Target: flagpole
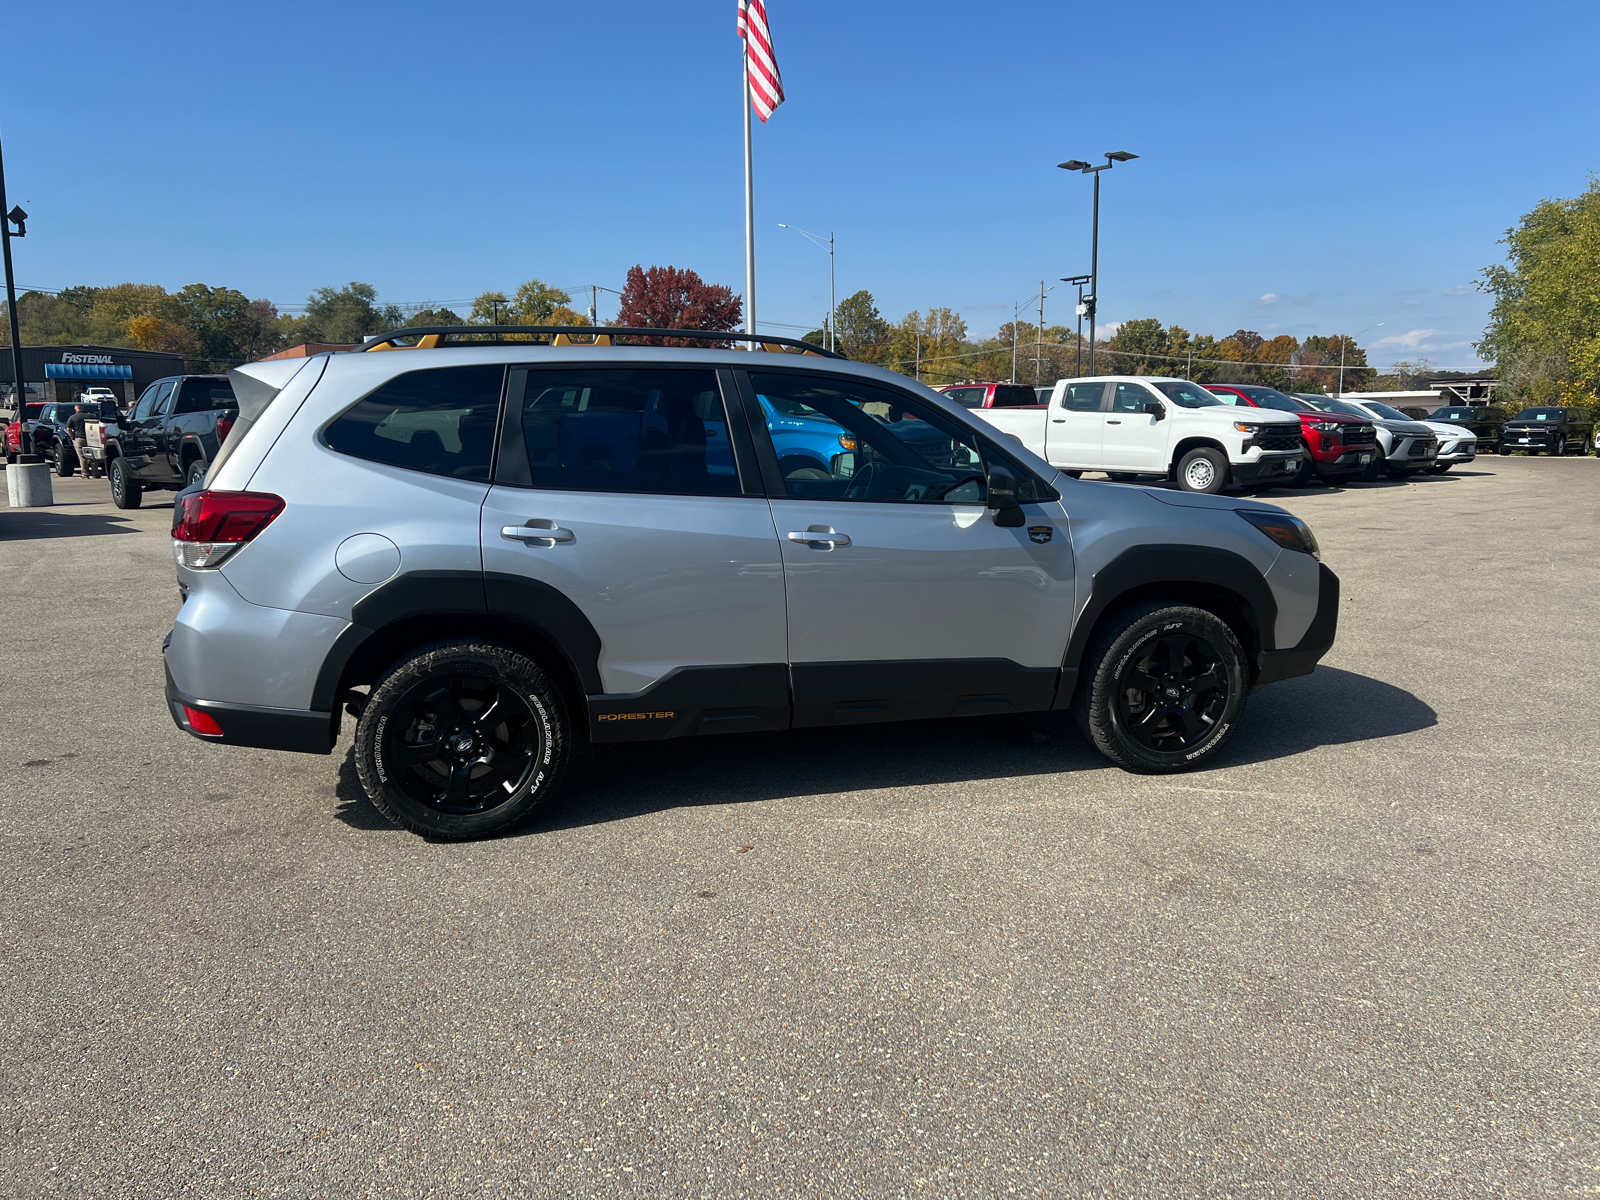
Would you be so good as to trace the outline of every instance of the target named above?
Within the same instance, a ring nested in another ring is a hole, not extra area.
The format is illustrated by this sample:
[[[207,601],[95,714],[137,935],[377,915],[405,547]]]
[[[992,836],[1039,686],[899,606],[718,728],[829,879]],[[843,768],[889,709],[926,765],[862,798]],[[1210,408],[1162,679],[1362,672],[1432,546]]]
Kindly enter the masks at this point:
[[[752,138],[751,118],[752,102],[750,82],[748,41],[742,40],[744,157],[745,209],[745,299],[746,333],[752,336],[756,333],[755,308],[755,255],[754,232]],[[755,351],[758,347],[753,341],[746,345],[747,350]]]

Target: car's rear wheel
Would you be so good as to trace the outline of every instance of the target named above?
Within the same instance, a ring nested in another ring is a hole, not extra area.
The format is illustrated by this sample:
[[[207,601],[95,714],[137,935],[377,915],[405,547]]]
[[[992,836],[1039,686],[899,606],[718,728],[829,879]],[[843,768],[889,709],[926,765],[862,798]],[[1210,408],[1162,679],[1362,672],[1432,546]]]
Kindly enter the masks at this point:
[[[1061,472],[1065,475],[1074,479],[1080,479],[1084,473],[1082,470],[1068,470]]]
[[[566,709],[550,677],[534,660],[501,643],[457,639],[425,647],[392,666],[372,689],[356,728],[355,761],[364,790],[377,808],[398,825],[427,836],[455,840],[490,836],[522,823],[549,803],[568,757],[571,735]]]
[[[119,456],[111,461],[109,468],[111,492],[114,506],[121,509],[137,509],[141,506],[143,490],[140,484],[132,479],[123,459]]]
[[[63,444],[58,441],[54,454],[54,471],[57,476],[63,478],[70,477],[75,470]]]
[[[1168,601],[1150,601],[1127,610],[1096,636],[1080,675],[1074,708],[1081,730],[1104,755],[1127,770],[1146,773],[1168,773],[1192,769],[1214,755],[1231,734],[1242,713],[1250,677],[1243,647],[1224,621],[1204,609]]]
[[[203,460],[196,458],[189,463],[186,474],[186,486],[193,486],[204,481],[207,469],[207,465]]]
[[[1227,482],[1228,470],[1227,458],[1219,451],[1205,446],[1192,450],[1181,459],[1177,471],[1177,480],[1182,490],[1207,494],[1219,494]]]

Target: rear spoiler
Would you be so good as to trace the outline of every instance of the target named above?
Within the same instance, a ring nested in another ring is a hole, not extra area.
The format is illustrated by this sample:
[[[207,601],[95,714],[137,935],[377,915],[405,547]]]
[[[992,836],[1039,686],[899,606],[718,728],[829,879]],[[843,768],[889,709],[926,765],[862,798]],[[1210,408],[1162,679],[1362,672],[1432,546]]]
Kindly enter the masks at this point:
[[[257,419],[310,358],[301,358],[251,362],[230,370],[227,374],[239,405],[241,421],[253,422]]]

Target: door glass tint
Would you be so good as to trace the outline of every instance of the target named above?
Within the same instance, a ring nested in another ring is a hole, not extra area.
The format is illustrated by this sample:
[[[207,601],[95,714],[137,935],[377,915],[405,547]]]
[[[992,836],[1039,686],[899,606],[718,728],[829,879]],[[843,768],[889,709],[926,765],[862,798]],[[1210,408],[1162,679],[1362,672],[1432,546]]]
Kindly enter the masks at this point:
[[[959,387],[945,390],[943,394],[953,402],[970,409],[981,408],[983,404],[985,389],[980,387]]]
[[[1040,403],[1034,387],[1017,385],[1014,386],[1000,386],[996,387],[992,406],[996,408],[1009,407],[1031,407]]]
[[[228,408],[238,408],[230,382],[223,380],[192,378],[183,382],[177,409],[178,413],[193,413]]]
[[[806,498],[933,503],[982,503],[987,499],[983,463],[973,434],[902,394],[842,378],[782,373],[752,373],[751,378],[790,498]]]
[[[1114,413],[1140,413],[1146,402],[1156,398],[1139,384],[1119,383],[1115,385],[1112,409]]]
[[[159,385],[152,385],[143,394],[138,401],[131,415],[133,419],[142,419],[148,417],[153,409],[156,398],[159,393]]]
[[[600,367],[571,369],[528,369],[519,418],[533,487],[563,490],[729,496],[740,494],[724,407],[714,370],[699,369]]]
[[[175,385],[171,383],[162,383],[159,387],[151,414],[156,416],[165,415],[171,412],[172,404],[172,396]]]
[[[1104,396],[1105,383],[1076,383],[1067,385],[1061,406],[1069,411],[1090,412],[1099,411]]]
[[[327,444],[341,453],[402,468],[478,482],[488,481],[504,368],[497,364],[443,368],[407,373],[388,382],[340,416],[324,431]]]

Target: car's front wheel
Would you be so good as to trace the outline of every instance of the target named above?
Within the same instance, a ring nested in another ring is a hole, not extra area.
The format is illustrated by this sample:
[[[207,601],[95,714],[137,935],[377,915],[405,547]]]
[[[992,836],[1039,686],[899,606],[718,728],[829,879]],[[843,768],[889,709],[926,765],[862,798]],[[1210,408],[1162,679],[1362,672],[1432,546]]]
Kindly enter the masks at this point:
[[[1151,601],[1126,610],[1097,635],[1080,672],[1074,707],[1080,728],[1100,752],[1123,768],[1141,773],[1170,773],[1194,768],[1213,756],[1230,736],[1243,711],[1249,676],[1244,649],[1228,625],[1208,610],[1168,601]]]
[[[73,473],[74,467],[63,444],[58,441],[54,454],[54,471],[57,476],[63,478],[70,477]]]
[[[549,804],[568,756],[571,736],[566,708],[550,677],[534,660],[501,643],[456,639],[425,647],[392,666],[372,688],[356,728],[355,761],[364,790],[377,808],[398,825],[427,836],[455,840],[477,838],[503,832],[524,821]]]
[[[114,505],[120,509],[137,509],[141,506],[143,490],[140,484],[132,478],[123,458],[119,456],[111,460],[109,468],[111,492]]]
[[[1205,446],[1190,451],[1180,461],[1177,471],[1177,480],[1182,490],[1207,494],[1219,494],[1227,482],[1228,468],[1227,459],[1220,451]]]
[[[186,486],[193,486],[204,481],[207,470],[207,465],[203,460],[196,458],[189,463],[186,474]]]

